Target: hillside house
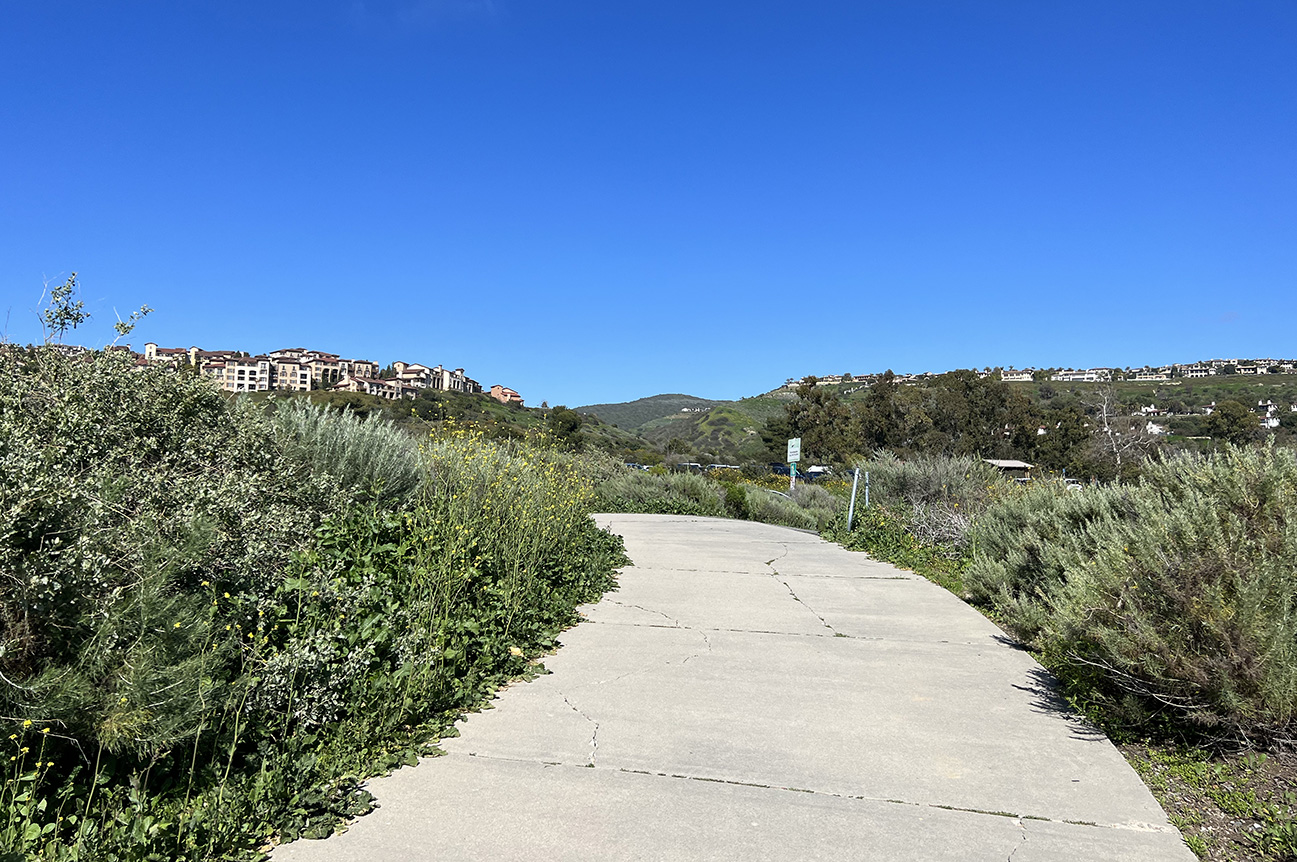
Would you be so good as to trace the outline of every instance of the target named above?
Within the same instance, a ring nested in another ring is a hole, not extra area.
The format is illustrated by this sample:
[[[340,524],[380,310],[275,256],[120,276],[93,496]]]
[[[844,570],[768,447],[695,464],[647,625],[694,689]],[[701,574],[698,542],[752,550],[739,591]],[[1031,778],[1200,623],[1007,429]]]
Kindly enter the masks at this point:
[[[420,388],[392,380],[388,380],[348,375],[342,380],[330,387],[330,391],[345,392],[356,392],[391,400],[398,400],[402,398],[416,398]]]
[[[1001,371],[1001,380],[1005,382],[1032,382],[1034,373],[1030,370],[1019,370],[1010,369]]]
[[[1111,380],[1111,370],[1104,368],[1094,368],[1090,369],[1069,369],[1060,371],[1051,375],[1051,381],[1068,382],[1105,382]]]
[[[432,388],[433,375],[433,369],[418,363],[407,363],[402,361],[392,362],[392,368],[396,372],[395,379],[402,383],[423,389]]]
[[[524,402],[521,396],[514,390],[499,384],[495,384],[490,387],[489,395],[494,399],[505,404],[515,404],[519,406],[524,406]]]

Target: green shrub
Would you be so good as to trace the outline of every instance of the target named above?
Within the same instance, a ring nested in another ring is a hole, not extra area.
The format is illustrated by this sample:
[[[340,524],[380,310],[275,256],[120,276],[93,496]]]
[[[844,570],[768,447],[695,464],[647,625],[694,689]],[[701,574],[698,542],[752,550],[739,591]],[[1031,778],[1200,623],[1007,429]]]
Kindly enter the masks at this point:
[[[966,556],[953,554],[946,548],[924,544],[914,535],[909,514],[902,509],[899,513],[884,506],[872,506],[867,509],[858,509],[850,532],[846,532],[845,517],[840,515],[825,531],[825,537],[838,542],[846,549],[867,552],[871,557],[914,571],[961,597],[966,596],[963,575],[967,562]]]
[[[871,503],[874,507],[886,509],[888,523],[900,522],[915,541],[953,559],[967,553],[968,532],[973,520],[992,500],[1012,492],[1013,486],[1005,480],[997,469],[979,459],[963,456],[920,455],[904,461],[887,452],[880,452],[874,458],[858,465],[862,473],[858,502],[863,505],[864,472],[868,471]]]
[[[43,349],[0,352],[0,625],[0,671],[17,685],[0,686],[0,715],[39,715],[91,747],[148,758],[196,733],[199,723],[190,706],[223,678],[217,668],[233,648],[210,614],[211,592],[246,595],[253,604],[271,595],[293,552],[309,544],[313,527],[342,504],[337,485],[287,465],[257,416],[241,402],[230,403],[207,380],[160,369],[137,370],[115,352],[69,357]]]
[[[724,504],[728,514],[734,518],[747,520],[750,516],[750,509],[748,503],[747,494],[743,487],[733,482],[721,482],[724,493]]]
[[[398,509],[394,477],[408,483],[411,446],[384,426],[333,413],[266,416],[243,399],[227,400],[208,380],[163,369],[137,369],[111,353],[68,358],[52,350],[0,351],[0,671],[0,707],[14,751],[0,798],[0,857],[101,860],[251,858],[268,840],[328,834],[340,818],[364,812],[371,804],[358,779],[414,758],[462,710],[478,702],[505,678],[522,673],[574,617],[573,609],[610,586],[612,569],[623,562],[619,540],[593,527],[588,486],[552,453],[460,435],[427,444],[424,470]]]
[[[1045,487],[1005,499],[988,511],[974,531],[975,558],[968,580],[976,595],[994,605],[1017,634],[1042,653],[1048,663],[1088,699],[1122,722],[1143,722],[1159,714],[1211,734],[1251,738],[1287,738],[1297,714],[1297,519],[1297,455],[1282,449],[1229,447],[1206,457],[1184,455],[1149,463],[1138,486],[1068,492]]]

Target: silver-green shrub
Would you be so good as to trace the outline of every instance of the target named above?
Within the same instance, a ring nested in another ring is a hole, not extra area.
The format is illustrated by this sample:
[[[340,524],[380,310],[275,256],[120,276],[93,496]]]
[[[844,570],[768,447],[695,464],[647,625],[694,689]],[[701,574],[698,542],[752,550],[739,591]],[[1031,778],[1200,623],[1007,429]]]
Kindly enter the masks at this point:
[[[703,476],[691,473],[673,473],[659,474],[623,468],[620,474],[607,479],[596,487],[596,509],[608,512],[626,512],[718,516],[726,515],[721,485]]]
[[[815,512],[803,507],[799,503],[785,495],[758,486],[746,485],[745,489],[750,520],[809,530],[818,530],[820,524]]]
[[[1133,721],[1157,713],[1172,714],[1219,735],[1288,738],[1297,715],[1297,518],[1297,455],[1281,448],[1227,448],[1207,456],[1182,455],[1151,463],[1138,486],[1068,491],[1045,487],[1008,497],[990,509],[973,531],[976,553],[966,579],[976,595],[992,603],[1015,632],[1034,647],[1064,676],[1085,681],[1088,689]]]
[[[862,473],[869,471],[871,499],[883,505],[959,504],[961,509],[977,511],[995,489],[1005,484],[1005,480],[996,468],[977,458],[968,456],[918,455],[903,461],[892,453],[884,451],[857,465]]]
[[[968,531],[975,517],[991,500],[1008,492],[1011,485],[996,468],[977,458],[965,456],[919,455],[904,461],[889,452],[884,451],[857,465],[863,474],[868,471],[872,504],[886,507],[905,524],[906,530],[919,542],[953,556],[964,553],[968,545]]]
[[[372,498],[384,503],[405,498],[418,486],[422,472],[417,444],[410,435],[380,418],[362,418],[349,411],[314,406],[303,398],[278,402],[271,416],[271,423],[281,447],[287,456],[305,464],[313,474],[329,476],[359,499]]]

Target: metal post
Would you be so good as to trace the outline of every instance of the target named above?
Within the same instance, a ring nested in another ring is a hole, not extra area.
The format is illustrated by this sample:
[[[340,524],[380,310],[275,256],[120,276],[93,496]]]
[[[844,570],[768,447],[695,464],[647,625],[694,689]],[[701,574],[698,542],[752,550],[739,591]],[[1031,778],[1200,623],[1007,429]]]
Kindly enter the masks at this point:
[[[790,467],[790,494],[795,490],[797,473],[796,468],[796,462],[791,462]]]
[[[867,510],[869,507],[870,486],[869,479],[869,472],[867,470],[865,476],[865,498],[864,505]]]
[[[849,533],[852,526],[854,514],[854,509],[856,498],[857,488],[860,471],[857,467],[854,472],[852,488],[848,514],[847,529]]]

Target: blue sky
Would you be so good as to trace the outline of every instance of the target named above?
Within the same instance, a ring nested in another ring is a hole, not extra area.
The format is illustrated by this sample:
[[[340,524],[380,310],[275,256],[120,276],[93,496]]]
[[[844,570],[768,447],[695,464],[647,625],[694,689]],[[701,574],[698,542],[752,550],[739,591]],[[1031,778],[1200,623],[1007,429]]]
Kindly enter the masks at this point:
[[[155,307],[132,341],[262,351],[300,344],[371,359],[461,366],[483,383],[513,386],[532,404],[615,402],[667,391],[725,399],[762,392],[800,374],[1012,365],[1132,365],[1212,357],[1297,355],[1297,3],[1285,2],[741,2],[474,0],[83,2],[0,0],[0,309],[10,341],[35,341],[41,284],[77,271],[95,320],[75,340],[98,345],[110,339],[114,308]]]

